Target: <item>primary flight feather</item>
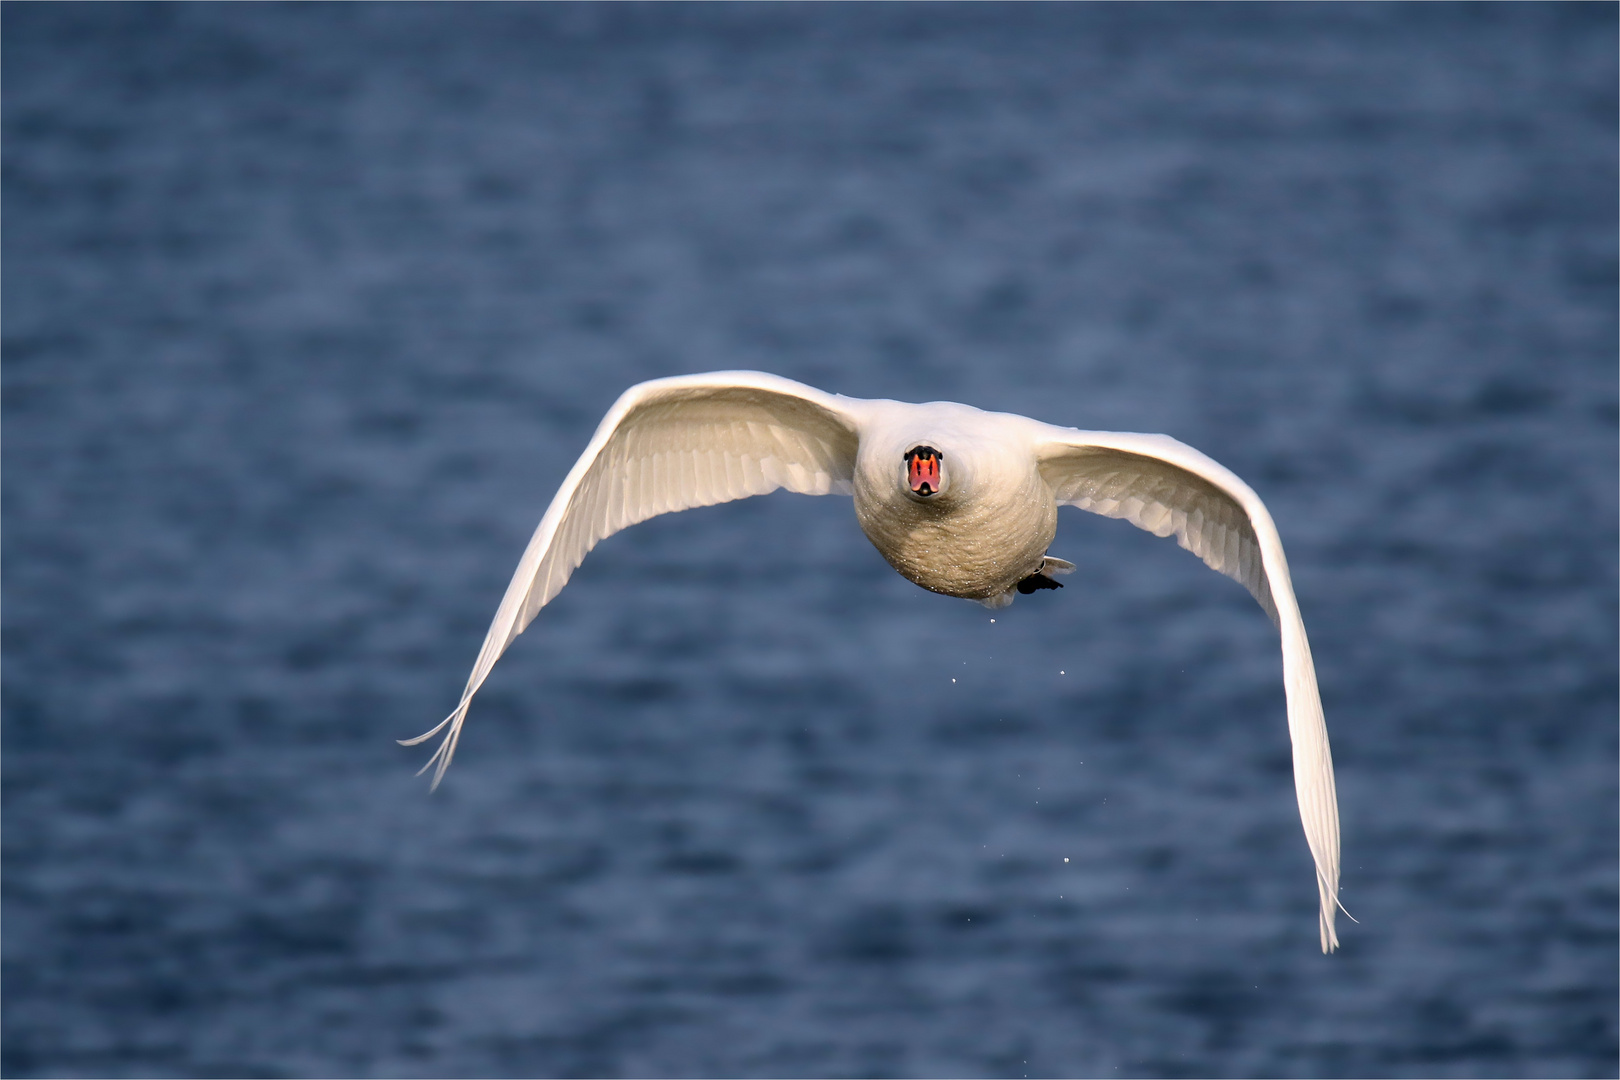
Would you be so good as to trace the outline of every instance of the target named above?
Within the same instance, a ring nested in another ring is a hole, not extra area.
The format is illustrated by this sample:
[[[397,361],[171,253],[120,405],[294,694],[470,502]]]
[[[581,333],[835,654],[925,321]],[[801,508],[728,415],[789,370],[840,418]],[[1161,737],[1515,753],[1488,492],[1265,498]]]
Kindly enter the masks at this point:
[[[808,494],[851,493],[861,529],[897,572],[926,589],[999,607],[1035,589],[1062,587],[1053,579],[1073,566],[1048,555],[1060,503],[1121,519],[1179,544],[1248,589],[1279,628],[1296,794],[1318,881],[1321,949],[1334,950],[1339,867],[1339,831],[1332,761],[1311,655],[1277,530],[1260,498],[1238,477],[1198,451],[1164,435],[1083,431],[944,402],[921,404],[848,398],[765,373],[733,371],[651,380],[628,389],[609,411],[542,518],[503,597],[455,711],[409,746],[449,729],[428,764],[437,787],[454,754],[471,700],[506,647],[559,591],[596,542],[628,526],[657,515],[783,489]]]

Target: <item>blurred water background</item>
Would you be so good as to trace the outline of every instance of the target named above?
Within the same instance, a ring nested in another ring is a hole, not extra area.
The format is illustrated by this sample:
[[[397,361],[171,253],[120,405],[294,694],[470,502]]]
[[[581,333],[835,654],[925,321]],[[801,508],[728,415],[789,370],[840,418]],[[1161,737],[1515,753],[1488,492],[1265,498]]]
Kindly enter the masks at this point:
[[[857,6],[19,5],[4,5],[4,1073],[10,1076],[627,1075],[1615,1076],[1616,1070],[1616,6]],[[993,614],[900,580],[859,534],[847,499],[778,495],[648,522],[604,543],[496,670],[439,793],[411,774],[427,755],[394,746],[449,711],[527,535],[610,402],[639,379],[739,366],[858,396],[957,400],[1081,427],[1171,432],[1248,478],[1278,519],[1318,661],[1345,825],[1343,952],[1318,954],[1311,866],[1294,807],[1275,632],[1244,591],[1164,540],[1067,510],[1053,552],[1081,564],[1068,586]]]

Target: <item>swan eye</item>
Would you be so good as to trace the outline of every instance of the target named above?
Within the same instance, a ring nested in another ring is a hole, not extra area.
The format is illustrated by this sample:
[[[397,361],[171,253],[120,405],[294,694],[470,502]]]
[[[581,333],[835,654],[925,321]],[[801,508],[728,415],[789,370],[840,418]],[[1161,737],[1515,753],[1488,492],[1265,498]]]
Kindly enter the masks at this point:
[[[904,459],[907,464],[908,480],[912,492],[918,496],[927,497],[938,493],[941,485],[941,467],[942,455],[934,448],[927,446],[918,446],[906,452]]]

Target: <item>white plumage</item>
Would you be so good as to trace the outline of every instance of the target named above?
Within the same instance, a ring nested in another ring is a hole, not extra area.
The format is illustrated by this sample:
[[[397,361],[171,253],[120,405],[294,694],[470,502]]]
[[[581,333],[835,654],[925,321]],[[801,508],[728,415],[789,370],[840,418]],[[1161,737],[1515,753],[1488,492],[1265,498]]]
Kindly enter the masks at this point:
[[[404,745],[415,745],[449,728],[430,762],[436,788],[454,754],[471,700],[506,647],[562,588],[596,542],[650,516],[786,489],[806,494],[852,493],[862,530],[898,572],[927,589],[1000,607],[1072,566],[1047,556],[1059,503],[1120,519],[1179,544],[1248,588],[1280,630],[1296,793],[1318,880],[1322,949],[1335,949],[1340,835],[1331,755],[1310,650],[1275,526],[1258,496],[1238,477],[1198,451],[1164,435],[1080,431],[951,403],[916,404],[847,398],[762,372],[720,372],[649,381],[628,389],[610,410],[543,516],[506,591],[455,711],[437,726]]]

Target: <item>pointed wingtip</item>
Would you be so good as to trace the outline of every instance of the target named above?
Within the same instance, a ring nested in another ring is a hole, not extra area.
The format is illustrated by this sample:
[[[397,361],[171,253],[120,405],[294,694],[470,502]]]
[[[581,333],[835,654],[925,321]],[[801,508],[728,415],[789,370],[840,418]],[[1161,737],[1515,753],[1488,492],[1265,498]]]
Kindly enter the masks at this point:
[[[434,774],[429,793],[438,789],[453,756],[470,702],[470,697],[464,697],[453,712],[427,732],[408,740],[395,740],[399,745],[408,747],[417,745],[432,737],[449,725],[450,729],[434,753],[415,775],[420,776],[432,769]]]
[[[1318,873],[1319,897],[1319,930],[1322,952],[1327,955],[1339,948],[1340,943],[1336,933],[1335,920],[1336,912],[1343,909],[1343,905],[1338,901],[1336,880],[1332,885],[1319,868]]]

